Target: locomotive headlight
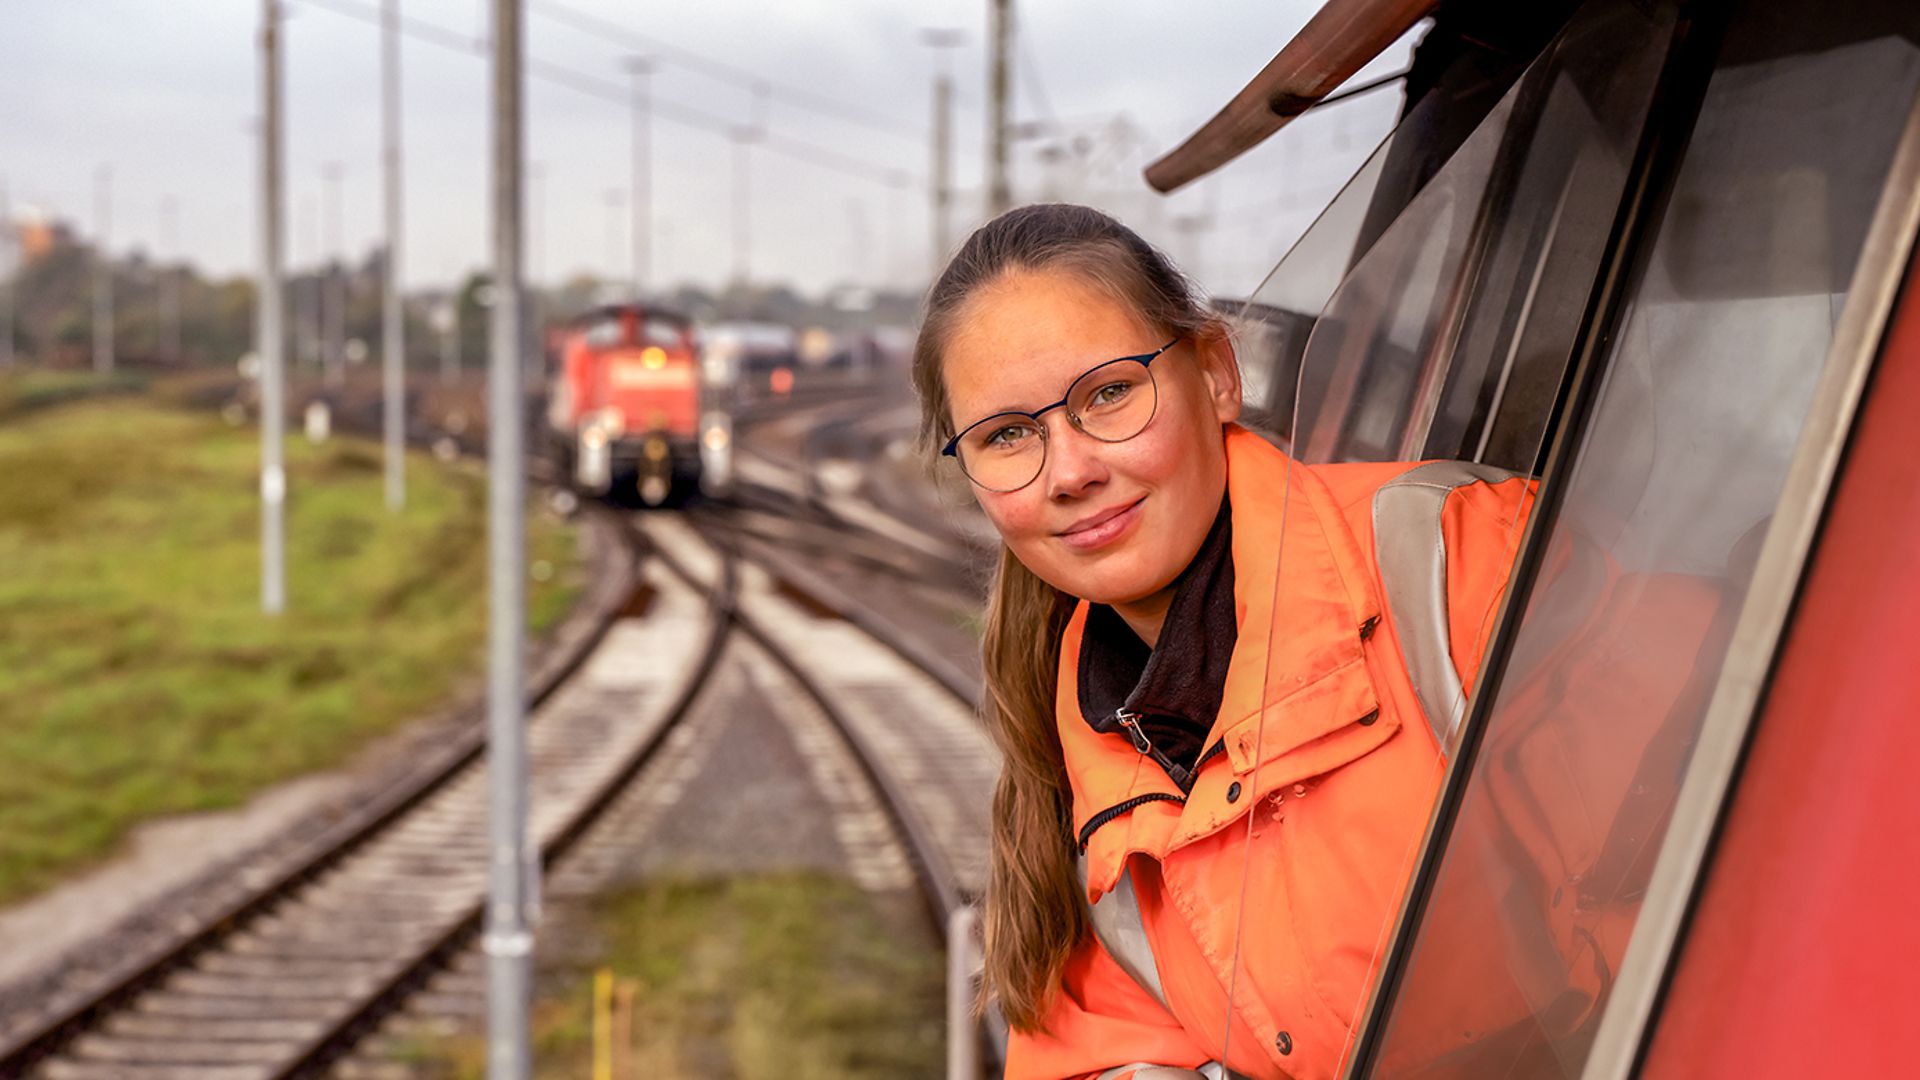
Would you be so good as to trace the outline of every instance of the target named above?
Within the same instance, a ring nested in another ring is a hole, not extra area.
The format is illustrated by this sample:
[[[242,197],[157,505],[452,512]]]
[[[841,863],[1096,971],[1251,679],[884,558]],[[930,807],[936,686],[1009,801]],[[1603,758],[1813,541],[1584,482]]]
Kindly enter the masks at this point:
[[[667,360],[667,355],[664,349],[658,346],[649,346],[641,353],[641,361],[644,367],[650,370],[659,370],[665,367]]]

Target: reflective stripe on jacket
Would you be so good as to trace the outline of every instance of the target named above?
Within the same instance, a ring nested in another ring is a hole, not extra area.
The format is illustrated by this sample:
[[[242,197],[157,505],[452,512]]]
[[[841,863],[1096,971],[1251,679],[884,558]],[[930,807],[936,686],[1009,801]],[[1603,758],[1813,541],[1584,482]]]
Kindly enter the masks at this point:
[[[1151,951],[1118,959],[1093,936],[1075,949],[1041,1035],[1013,1034],[1006,1073],[1011,1078],[1149,1075],[1148,1067],[1304,1078],[1333,1077],[1343,1059],[1426,825],[1463,689],[1472,680],[1503,591],[1533,488],[1527,481],[1452,463],[1301,466],[1253,433],[1230,425],[1225,442],[1239,639],[1229,665],[1220,712],[1205,745],[1222,748],[1204,763],[1187,795],[1122,735],[1095,732],[1080,714],[1075,673],[1088,605],[1081,603],[1063,636],[1057,702],[1058,728],[1073,792],[1075,837],[1085,837],[1082,868],[1097,924],[1113,924],[1100,902],[1112,893]],[[1377,517],[1396,551],[1426,545],[1428,571],[1415,560],[1383,574],[1373,531]]]

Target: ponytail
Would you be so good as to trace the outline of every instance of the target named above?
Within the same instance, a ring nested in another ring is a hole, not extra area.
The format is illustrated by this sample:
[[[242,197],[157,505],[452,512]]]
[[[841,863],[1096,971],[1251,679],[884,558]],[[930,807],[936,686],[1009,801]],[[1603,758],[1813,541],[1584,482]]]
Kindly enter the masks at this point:
[[[1020,1030],[1037,1030],[1045,1016],[1049,997],[1072,950],[1089,926],[1072,853],[1072,799],[1055,722],[1055,697],[1061,634],[1074,608],[1072,599],[1045,583],[1003,547],[989,600],[982,645],[988,700],[984,703],[986,727],[1005,758],[992,803],[991,857],[985,917],[985,995],[996,998],[1009,1024]]]

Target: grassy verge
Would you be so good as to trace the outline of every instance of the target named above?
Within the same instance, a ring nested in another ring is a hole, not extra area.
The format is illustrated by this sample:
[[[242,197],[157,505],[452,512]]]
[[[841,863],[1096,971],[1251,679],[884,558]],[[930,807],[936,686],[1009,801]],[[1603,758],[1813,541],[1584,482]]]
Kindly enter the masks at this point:
[[[703,1077],[790,1078],[938,1077],[944,1069],[943,961],[912,923],[912,912],[890,910],[846,880],[815,873],[785,873],[745,878],[661,881],[599,898],[589,918],[601,955],[544,973],[535,997],[536,1076],[554,1078],[592,1076],[592,973],[599,965],[634,983],[630,1076],[662,1079]],[[484,1043],[472,1038],[410,1046],[407,1062],[420,1077],[483,1077]]]
[[[340,763],[366,740],[431,707],[481,664],[485,633],[484,480],[416,456],[408,465],[409,506],[401,516],[383,509],[380,449],[360,440],[288,441],[288,613],[274,619],[259,614],[257,431],[132,399],[111,399],[35,411],[0,427],[0,695],[0,902],[32,892],[111,850],[133,824],[155,815],[234,806],[269,783]],[[566,611],[583,583],[572,529],[536,513],[530,526],[533,622],[550,624]]]

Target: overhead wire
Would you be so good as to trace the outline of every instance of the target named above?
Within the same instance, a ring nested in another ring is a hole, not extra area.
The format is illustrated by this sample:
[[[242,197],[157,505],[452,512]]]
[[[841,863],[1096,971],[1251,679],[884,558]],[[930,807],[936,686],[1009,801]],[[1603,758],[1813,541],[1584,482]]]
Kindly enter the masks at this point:
[[[530,0],[528,7],[534,13],[598,37],[616,39],[632,48],[650,51],[658,57],[668,57],[681,66],[719,80],[739,85],[759,93],[777,91],[785,104],[856,124],[920,144],[926,137],[898,119],[794,85],[775,82],[744,68],[697,53],[555,0]]]
[[[805,140],[762,131],[755,143],[773,152],[823,168],[890,187],[912,186],[922,181],[910,170],[881,165]],[[583,73],[570,65],[528,57],[524,67],[529,76],[622,106],[631,103],[631,89],[618,82]],[[478,57],[487,55],[489,46],[486,41],[419,18],[403,16],[399,28],[402,35],[436,46]],[[678,124],[731,137],[743,126],[717,114],[656,96],[649,102],[654,114]],[[379,10],[362,0],[293,0],[298,3],[378,26],[381,18]]]

